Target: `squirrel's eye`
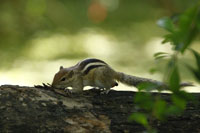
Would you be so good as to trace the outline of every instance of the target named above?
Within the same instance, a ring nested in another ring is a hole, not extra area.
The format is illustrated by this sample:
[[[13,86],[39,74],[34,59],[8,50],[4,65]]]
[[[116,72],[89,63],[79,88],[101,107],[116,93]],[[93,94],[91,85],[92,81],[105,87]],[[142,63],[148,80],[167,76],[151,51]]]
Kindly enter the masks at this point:
[[[67,79],[65,77],[61,79],[61,81],[65,81]]]

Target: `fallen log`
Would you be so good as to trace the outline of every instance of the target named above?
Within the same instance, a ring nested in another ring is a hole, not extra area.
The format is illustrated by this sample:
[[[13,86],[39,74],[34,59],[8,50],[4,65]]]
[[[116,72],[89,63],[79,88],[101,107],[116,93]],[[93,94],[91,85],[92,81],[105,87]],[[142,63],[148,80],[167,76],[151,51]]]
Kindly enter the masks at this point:
[[[130,114],[136,111],[133,100],[134,94],[137,92],[123,91],[110,91],[109,94],[101,94],[100,91],[95,89],[87,90],[80,94],[71,94],[67,93],[62,90],[54,90],[43,87],[26,87],[9,85],[0,86],[0,133],[46,133],[90,133],[120,133],[122,132],[127,133],[131,132],[138,133],[145,131],[145,128],[138,124],[137,123],[128,121]],[[158,132],[166,133],[173,132],[200,132],[200,105],[196,105],[189,103],[186,110],[182,115],[168,118],[165,122],[155,121],[152,123],[154,128],[158,129]],[[162,94],[165,99],[169,99],[169,94]],[[200,94],[194,94],[197,99],[200,100]]]

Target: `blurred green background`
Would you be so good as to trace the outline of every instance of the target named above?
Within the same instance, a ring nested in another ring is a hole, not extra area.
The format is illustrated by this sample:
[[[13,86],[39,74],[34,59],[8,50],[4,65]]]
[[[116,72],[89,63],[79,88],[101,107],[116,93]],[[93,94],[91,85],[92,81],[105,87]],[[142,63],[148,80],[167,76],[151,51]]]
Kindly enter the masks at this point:
[[[166,61],[160,62],[153,59],[153,54],[160,51],[171,52],[171,45],[161,45],[162,37],[166,33],[156,25],[156,21],[163,16],[171,16],[179,13],[183,11],[187,8],[195,4],[197,0],[0,0],[0,58],[1,62],[0,69],[0,84],[16,84],[33,86],[34,84],[51,83],[54,75],[61,64],[65,67],[72,66],[80,60],[85,58],[92,57],[98,58],[105,61],[117,70],[134,75],[139,76],[162,80],[162,75]],[[181,73],[184,80],[193,81],[191,74],[183,67],[181,67]],[[190,53],[186,53],[180,62],[193,64],[194,62],[190,57]],[[195,41],[193,47],[200,52],[199,41]],[[154,75],[149,72],[152,68],[156,68],[157,71]],[[126,87],[122,86],[116,89],[123,89]]]

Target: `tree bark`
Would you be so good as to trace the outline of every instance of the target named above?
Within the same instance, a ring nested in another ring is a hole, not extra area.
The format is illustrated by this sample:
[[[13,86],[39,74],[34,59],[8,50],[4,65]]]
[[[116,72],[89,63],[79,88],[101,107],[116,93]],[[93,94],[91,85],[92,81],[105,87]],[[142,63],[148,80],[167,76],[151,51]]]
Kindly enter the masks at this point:
[[[27,87],[9,85],[0,86],[0,133],[66,133],[130,133],[140,133],[146,130],[142,126],[134,122],[129,122],[128,118],[132,112],[137,112],[133,100],[135,92],[125,91],[110,91],[109,94],[100,94],[100,91],[93,89],[85,91],[80,94],[69,94],[61,90],[51,90],[43,88]],[[175,132],[200,132],[200,106],[189,103],[184,113],[180,116],[168,118],[165,122],[154,121],[152,126],[158,129],[158,132],[166,133]],[[165,99],[169,99],[169,94],[162,94]],[[200,100],[200,94],[194,94],[197,99]]]

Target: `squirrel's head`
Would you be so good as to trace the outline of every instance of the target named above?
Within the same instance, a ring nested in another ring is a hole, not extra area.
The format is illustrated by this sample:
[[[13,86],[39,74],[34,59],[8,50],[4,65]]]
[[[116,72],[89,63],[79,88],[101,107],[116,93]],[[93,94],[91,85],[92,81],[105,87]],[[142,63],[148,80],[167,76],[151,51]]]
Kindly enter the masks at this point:
[[[63,66],[61,66],[59,70],[60,71],[56,73],[53,80],[52,85],[52,87],[61,88],[63,88],[70,87],[72,82],[74,79],[73,77],[74,73],[72,69],[68,68],[63,68]]]

